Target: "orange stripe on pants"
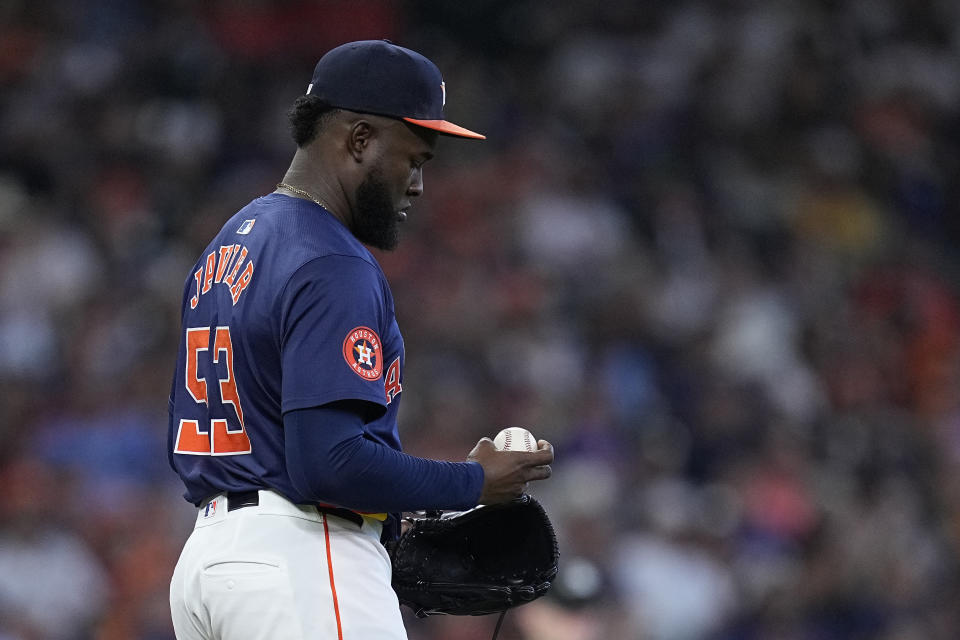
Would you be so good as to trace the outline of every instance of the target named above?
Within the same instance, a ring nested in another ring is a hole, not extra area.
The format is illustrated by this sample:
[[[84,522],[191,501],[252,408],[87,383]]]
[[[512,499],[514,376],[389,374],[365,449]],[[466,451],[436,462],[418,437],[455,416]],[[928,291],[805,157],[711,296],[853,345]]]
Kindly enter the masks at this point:
[[[340,617],[339,606],[334,577],[329,531],[328,527],[326,514],[322,514],[322,519],[324,530],[329,578],[337,627],[337,636],[338,640],[343,640],[342,626]]]

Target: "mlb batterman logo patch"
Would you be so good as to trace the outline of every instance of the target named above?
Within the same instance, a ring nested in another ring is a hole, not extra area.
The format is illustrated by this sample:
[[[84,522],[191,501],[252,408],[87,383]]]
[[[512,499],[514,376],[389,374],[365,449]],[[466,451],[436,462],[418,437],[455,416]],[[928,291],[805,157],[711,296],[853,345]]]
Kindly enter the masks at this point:
[[[378,380],[382,374],[382,349],[379,337],[372,329],[361,326],[350,331],[343,342],[343,354],[347,363],[353,371],[363,378],[369,380]]]

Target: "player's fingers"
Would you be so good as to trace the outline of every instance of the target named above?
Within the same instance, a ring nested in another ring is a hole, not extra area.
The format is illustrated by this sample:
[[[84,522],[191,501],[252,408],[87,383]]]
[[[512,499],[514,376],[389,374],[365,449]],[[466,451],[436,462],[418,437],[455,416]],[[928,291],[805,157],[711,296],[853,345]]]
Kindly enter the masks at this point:
[[[531,454],[530,461],[530,465],[542,465],[551,464],[554,460],[554,451],[552,445],[546,441],[540,441],[542,444],[539,449]]]
[[[548,465],[541,465],[529,469],[526,475],[527,481],[543,480],[552,477],[552,467]]]
[[[491,439],[486,437],[482,437],[468,455],[468,459],[475,458],[477,454],[486,450],[495,451],[496,447]]]

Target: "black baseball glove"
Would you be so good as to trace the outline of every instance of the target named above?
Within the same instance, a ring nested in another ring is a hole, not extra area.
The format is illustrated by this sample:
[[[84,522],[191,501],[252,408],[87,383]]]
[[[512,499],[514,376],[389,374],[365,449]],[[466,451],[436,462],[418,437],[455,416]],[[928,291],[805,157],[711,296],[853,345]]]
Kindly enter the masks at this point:
[[[393,568],[393,587],[401,604],[411,607],[419,617],[440,614],[463,615],[482,615],[504,611],[543,596],[549,590],[558,570],[558,548],[554,529],[543,507],[531,496],[524,495],[510,502],[479,507],[465,512],[413,519],[412,526],[390,549]]]

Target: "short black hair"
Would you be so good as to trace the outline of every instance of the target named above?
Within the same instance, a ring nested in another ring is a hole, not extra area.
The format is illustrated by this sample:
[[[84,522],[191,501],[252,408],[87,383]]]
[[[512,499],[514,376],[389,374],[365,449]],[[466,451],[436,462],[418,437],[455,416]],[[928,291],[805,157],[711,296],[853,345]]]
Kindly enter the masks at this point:
[[[296,99],[288,114],[291,134],[298,147],[302,147],[313,141],[317,134],[322,128],[326,120],[339,110],[317,96],[303,95]]]

